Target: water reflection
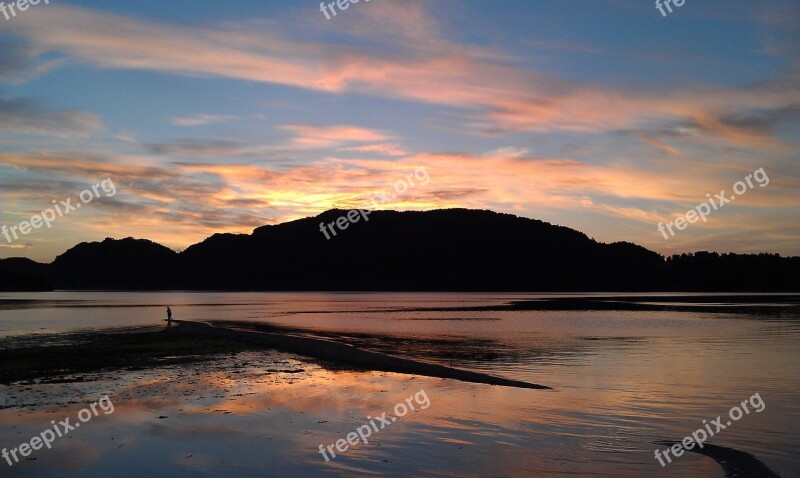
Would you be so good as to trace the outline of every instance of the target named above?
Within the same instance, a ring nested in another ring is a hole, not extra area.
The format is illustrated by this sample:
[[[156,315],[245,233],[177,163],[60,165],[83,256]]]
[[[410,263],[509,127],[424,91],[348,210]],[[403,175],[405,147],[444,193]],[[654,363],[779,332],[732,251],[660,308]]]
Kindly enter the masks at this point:
[[[249,476],[362,476],[370,473],[391,476],[662,476],[721,477],[722,469],[710,458],[688,453],[663,469],[653,457],[656,440],[678,440],[758,391],[767,405],[763,413],[748,415],[711,440],[753,454],[784,476],[797,476],[800,465],[796,452],[800,443],[800,381],[797,319],[761,320],[742,314],[663,311],[549,311],[419,312],[403,297],[366,298],[356,303],[337,297],[284,305],[273,295],[218,295],[206,299],[226,306],[173,308],[181,313],[230,321],[255,321],[346,341],[364,348],[503,375],[555,387],[553,391],[524,390],[394,374],[337,370],[287,354],[245,352],[218,356],[211,362],[136,371],[92,374],[86,382],[26,384],[0,388],[0,446],[13,447],[37,434],[51,422],[71,416],[102,393],[110,393],[117,411],[97,419],[27,460],[3,470],[10,476],[112,475]],[[422,388],[432,400],[430,408],[414,412],[328,463],[317,453],[319,444],[330,444]],[[419,299],[429,304],[484,304],[507,297],[434,297]],[[30,308],[12,310],[20,315],[0,321],[5,329],[33,317],[42,325],[53,319]],[[115,316],[128,308],[54,308],[52,314],[98,311]],[[110,321],[124,326],[142,325],[124,314]],[[155,300],[132,295],[113,299],[127,302]],[[354,308],[384,312],[348,314]],[[195,295],[183,301],[197,304]]]

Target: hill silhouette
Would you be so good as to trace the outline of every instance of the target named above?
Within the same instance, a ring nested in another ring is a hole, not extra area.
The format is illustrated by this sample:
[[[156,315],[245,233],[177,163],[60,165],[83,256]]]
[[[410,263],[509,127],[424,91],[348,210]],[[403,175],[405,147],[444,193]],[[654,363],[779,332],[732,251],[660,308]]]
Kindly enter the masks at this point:
[[[10,259],[0,260],[0,291],[43,291],[52,290],[53,281],[49,273],[49,266],[45,264],[41,264],[26,258],[8,258]]]
[[[740,255],[703,252],[667,257],[628,242],[600,243],[575,230],[528,218],[482,210],[450,209],[421,212],[376,211],[328,240],[320,230],[320,222],[331,223],[348,211],[331,210],[314,217],[256,228],[252,234],[216,234],[178,253],[148,240],[131,238],[79,244],[58,257],[50,264],[41,264],[25,259],[0,260],[0,290],[40,290],[48,288],[75,290],[186,290],[363,291],[725,291],[775,292],[800,290],[800,257],[783,258],[775,254]]]

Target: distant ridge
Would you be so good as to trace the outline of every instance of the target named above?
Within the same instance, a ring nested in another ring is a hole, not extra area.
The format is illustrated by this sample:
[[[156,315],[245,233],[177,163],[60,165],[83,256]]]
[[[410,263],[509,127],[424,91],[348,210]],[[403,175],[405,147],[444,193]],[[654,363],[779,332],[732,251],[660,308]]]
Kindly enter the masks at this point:
[[[47,265],[19,258],[0,260],[0,290],[157,290],[394,291],[704,291],[791,292],[800,290],[800,257],[783,258],[776,254],[722,254],[702,252],[667,257],[628,242],[600,243],[575,230],[537,220],[483,210],[451,209],[420,212],[372,211],[368,222],[358,221],[328,241],[320,231],[320,222],[331,223],[347,211],[331,210],[314,217],[257,228],[250,234],[216,234],[178,253],[148,240],[130,238],[78,244]]]

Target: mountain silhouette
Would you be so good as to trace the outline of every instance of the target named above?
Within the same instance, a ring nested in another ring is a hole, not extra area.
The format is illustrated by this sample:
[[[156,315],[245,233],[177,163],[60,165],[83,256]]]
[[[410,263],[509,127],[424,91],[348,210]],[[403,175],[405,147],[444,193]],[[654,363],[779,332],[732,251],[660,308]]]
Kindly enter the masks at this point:
[[[600,243],[575,230],[537,220],[483,210],[449,209],[423,212],[373,211],[365,222],[362,218],[328,239],[320,230],[320,223],[330,224],[348,213],[344,210],[330,210],[317,216],[255,229],[252,234],[216,234],[180,253],[148,240],[130,238],[78,244],[47,265],[20,258],[0,260],[0,290],[162,290],[359,291],[724,291],[776,292],[800,290],[800,257],[783,258],[776,254],[723,254],[703,252],[668,257],[628,242]]]
[[[41,264],[26,258],[11,258],[0,260],[0,290],[5,291],[43,291],[52,290],[53,281],[47,264]]]

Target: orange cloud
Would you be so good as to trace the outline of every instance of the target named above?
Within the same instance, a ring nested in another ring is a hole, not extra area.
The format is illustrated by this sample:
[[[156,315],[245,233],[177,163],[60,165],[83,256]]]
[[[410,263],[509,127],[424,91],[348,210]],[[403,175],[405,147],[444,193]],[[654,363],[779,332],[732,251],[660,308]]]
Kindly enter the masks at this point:
[[[0,153],[0,167],[26,171],[38,187],[4,185],[2,210],[5,223],[16,223],[49,206],[51,199],[62,199],[107,176],[113,179],[119,194],[93,203],[91,208],[58,224],[55,230],[63,249],[80,240],[101,239],[116,232],[152,239],[179,250],[216,232],[246,233],[259,226],[314,215],[330,208],[369,208],[382,191],[393,198],[380,208],[425,210],[452,207],[485,208],[539,218],[582,229],[606,240],[634,240],[659,250],[703,240],[695,234],[711,234],[717,224],[696,226],[695,231],[665,245],[654,225],[703,202],[705,192],[716,193],[752,171],[731,163],[722,168],[699,164],[681,156],[659,172],[623,162],[601,165],[565,158],[532,157],[524,149],[505,147],[480,155],[452,153],[416,153],[390,160],[382,159],[327,157],[313,163],[273,168],[258,164],[210,164],[183,162],[162,166],[145,157],[114,155],[61,155]],[[797,207],[796,180],[768,169],[770,185],[745,194],[726,214],[743,215],[733,224],[723,216],[712,218],[722,227],[747,235],[751,248],[769,234],[773,243],[793,247],[785,232],[774,230],[774,224],[791,217]],[[47,234],[29,238],[34,248],[52,250],[59,245]],[[591,221],[579,224],[570,221],[576,214],[605,219],[596,224]],[[430,180],[425,184],[413,173],[423,166]],[[752,220],[753,216],[775,217],[771,224]],[[618,228],[623,223],[629,232],[620,238]]]
[[[321,148],[335,147],[342,144],[354,142],[365,142],[382,141],[388,139],[386,135],[377,131],[359,127],[343,125],[327,126],[318,126],[298,124],[279,125],[279,128],[284,130],[289,131],[295,135],[292,139],[292,144],[299,147],[316,149]]]
[[[645,121],[658,120],[696,124],[701,134],[740,144],[779,145],[768,130],[745,123],[726,122],[724,117],[750,110],[779,110],[796,105],[800,84],[795,76],[741,88],[713,85],[654,90],[645,85],[620,88],[577,84],[514,65],[506,55],[478,46],[451,42],[441,38],[437,22],[426,13],[423,3],[413,2],[408,9],[388,2],[353,11],[344,21],[353,22],[367,15],[378,22],[352,29],[349,34],[373,41],[382,48],[328,43],[292,39],[268,22],[198,28],[137,20],[76,7],[56,6],[29,12],[9,26],[10,32],[25,37],[35,52],[57,51],[100,68],[160,70],[177,74],[216,76],[277,84],[330,93],[352,92],[460,108],[471,119],[465,125],[488,131],[604,131],[633,128]],[[298,139],[312,147],[337,139],[311,136]]]

